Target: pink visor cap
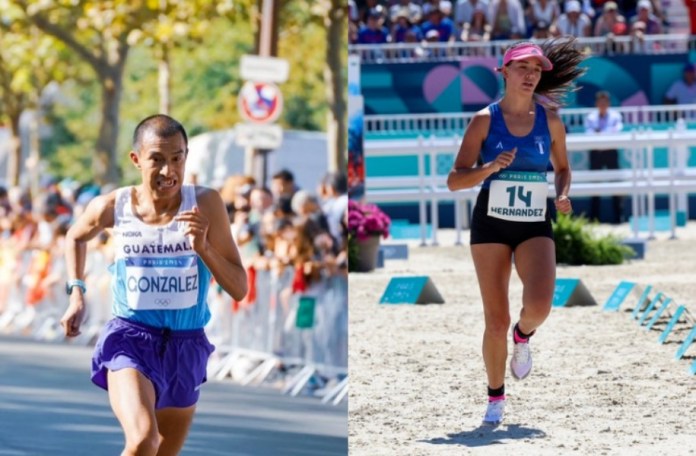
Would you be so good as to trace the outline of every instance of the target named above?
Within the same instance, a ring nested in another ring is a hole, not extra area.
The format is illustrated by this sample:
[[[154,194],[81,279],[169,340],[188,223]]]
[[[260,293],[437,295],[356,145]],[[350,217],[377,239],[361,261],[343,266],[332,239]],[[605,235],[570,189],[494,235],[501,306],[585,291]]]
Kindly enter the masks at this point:
[[[513,61],[525,60],[535,58],[539,60],[542,66],[542,71],[548,71],[553,69],[553,65],[549,59],[543,55],[543,52],[539,46],[530,43],[517,46],[506,51],[503,60],[503,67]]]

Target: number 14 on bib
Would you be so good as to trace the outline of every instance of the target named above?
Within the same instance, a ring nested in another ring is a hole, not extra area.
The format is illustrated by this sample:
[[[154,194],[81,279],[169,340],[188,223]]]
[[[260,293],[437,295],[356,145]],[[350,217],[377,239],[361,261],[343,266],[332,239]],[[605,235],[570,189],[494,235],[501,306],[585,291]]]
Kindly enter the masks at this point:
[[[491,181],[489,193],[488,215],[499,219],[522,222],[533,222],[544,221],[546,216],[546,201],[548,194],[548,184],[544,174],[536,172],[503,171],[497,175],[495,179]]]

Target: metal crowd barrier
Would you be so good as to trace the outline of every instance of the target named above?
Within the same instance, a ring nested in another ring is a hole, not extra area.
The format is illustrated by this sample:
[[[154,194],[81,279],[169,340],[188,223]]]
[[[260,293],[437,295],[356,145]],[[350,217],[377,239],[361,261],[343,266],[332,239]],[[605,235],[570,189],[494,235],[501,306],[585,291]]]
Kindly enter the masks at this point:
[[[321,394],[324,402],[333,401],[338,404],[347,394],[347,327],[347,276],[325,277],[301,293],[291,293],[291,285],[296,271],[290,267],[282,271],[256,271],[256,299],[253,304],[241,307],[237,312],[227,315],[231,320],[231,324],[207,330],[212,342],[218,342],[217,357],[209,362],[208,373],[210,378],[223,379],[229,377],[243,385],[259,385],[276,381],[279,374],[287,379],[282,387],[285,393],[297,395],[313,380],[321,382],[317,387],[326,387],[322,383],[327,379],[333,379],[336,384]],[[300,327],[298,316],[303,298],[312,300],[314,309],[312,327]],[[211,309],[224,308],[230,297],[222,297],[218,294],[212,297]]]

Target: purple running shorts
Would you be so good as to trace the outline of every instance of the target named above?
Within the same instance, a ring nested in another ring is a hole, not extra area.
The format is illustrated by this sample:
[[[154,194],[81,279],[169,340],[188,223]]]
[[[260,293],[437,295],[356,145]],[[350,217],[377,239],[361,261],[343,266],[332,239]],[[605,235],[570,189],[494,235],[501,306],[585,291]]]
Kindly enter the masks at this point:
[[[124,368],[135,368],[153,383],[156,395],[156,409],[171,407],[185,408],[194,405],[198,400],[200,387],[206,380],[207,361],[214,348],[207,338],[203,329],[175,331],[164,328],[156,328],[117,317],[107,323],[95,347],[92,359],[92,369],[91,380],[98,386],[107,390],[107,370],[117,371]]]

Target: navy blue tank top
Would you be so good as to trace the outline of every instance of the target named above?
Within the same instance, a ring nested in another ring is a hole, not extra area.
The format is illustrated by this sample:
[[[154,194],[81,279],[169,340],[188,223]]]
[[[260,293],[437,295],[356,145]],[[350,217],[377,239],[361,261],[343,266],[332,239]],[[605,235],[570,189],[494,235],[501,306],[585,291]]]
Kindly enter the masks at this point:
[[[530,133],[523,137],[514,136],[508,130],[498,101],[489,105],[490,117],[490,124],[489,131],[481,150],[481,156],[484,163],[492,162],[501,152],[510,150],[517,147],[515,159],[506,171],[528,171],[539,172],[545,175],[550,161],[551,137],[548,127],[546,112],[542,105],[535,103],[535,118],[534,125]],[[483,182],[482,188],[488,189],[491,180],[495,179],[498,173],[494,173]]]

